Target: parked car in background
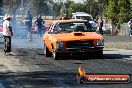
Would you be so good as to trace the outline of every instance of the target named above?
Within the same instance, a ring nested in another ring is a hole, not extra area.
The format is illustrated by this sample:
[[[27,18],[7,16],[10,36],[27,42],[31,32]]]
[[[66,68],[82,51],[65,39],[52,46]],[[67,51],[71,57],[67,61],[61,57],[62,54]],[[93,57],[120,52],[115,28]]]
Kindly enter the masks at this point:
[[[106,23],[104,24],[103,25],[102,29],[104,34],[108,35],[112,35],[112,32],[113,28],[111,24]],[[97,28],[97,32],[99,32],[99,25]]]
[[[43,39],[44,43],[44,53],[46,57],[53,56],[55,60],[56,59],[59,59],[63,57],[61,56],[70,55],[82,55],[88,56],[93,55],[98,57],[102,57],[103,53],[104,44],[104,40],[102,36],[101,35],[96,33],[92,26],[88,21],[80,19],[78,20],[72,19],[70,20],[59,20],[53,21],[49,29],[44,35]]]
[[[94,20],[92,16],[93,15],[88,14],[84,12],[75,12],[77,13],[72,13],[72,19],[81,19],[89,21],[89,22],[95,30],[97,29],[97,25]]]

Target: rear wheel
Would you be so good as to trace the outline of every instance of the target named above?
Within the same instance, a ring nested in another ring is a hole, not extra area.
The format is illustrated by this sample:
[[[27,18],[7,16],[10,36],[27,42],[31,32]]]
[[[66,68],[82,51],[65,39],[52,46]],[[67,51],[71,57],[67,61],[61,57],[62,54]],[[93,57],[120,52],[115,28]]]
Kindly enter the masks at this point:
[[[52,54],[49,50],[45,45],[44,43],[44,53],[46,57],[51,57],[52,55]]]

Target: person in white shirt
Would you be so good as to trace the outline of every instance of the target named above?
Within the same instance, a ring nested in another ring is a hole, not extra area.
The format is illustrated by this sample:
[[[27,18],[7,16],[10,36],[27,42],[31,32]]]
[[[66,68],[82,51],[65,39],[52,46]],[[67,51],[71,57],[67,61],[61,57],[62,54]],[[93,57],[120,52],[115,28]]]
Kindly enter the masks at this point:
[[[4,52],[5,54],[9,54],[10,51],[11,53],[11,36],[13,36],[12,28],[10,22],[11,18],[9,14],[5,14],[4,18],[2,19],[4,20],[3,23],[3,31],[4,41],[5,47],[4,48]]]
[[[128,23],[129,31],[129,35],[132,36],[132,18],[131,18]]]

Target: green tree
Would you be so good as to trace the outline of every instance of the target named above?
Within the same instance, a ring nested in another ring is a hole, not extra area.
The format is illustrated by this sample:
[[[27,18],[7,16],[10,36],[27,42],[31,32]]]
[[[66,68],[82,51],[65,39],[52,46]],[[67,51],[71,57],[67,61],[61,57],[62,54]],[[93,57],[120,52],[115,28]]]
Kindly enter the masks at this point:
[[[62,6],[59,12],[61,14],[57,15],[61,17],[65,14],[65,10],[64,6]]]
[[[29,7],[34,15],[40,15],[38,14],[42,15],[46,15],[49,14],[48,10],[49,12],[48,5],[47,4],[48,0],[30,0],[29,3],[30,6]]]
[[[1,3],[2,1],[3,11],[4,13],[8,13],[13,14],[13,11],[15,14],[16,9],[14,8],[20,6],[21,0],[2,0]]]
[[[101,12],[102,11],[100,7],[99,9],[99,2],[98,2],[95,0],[86,0],[84,3],[84,8],[86,9],[85,13],[86,12],[90,14],[91,14],[95,19],[97,15],[98,16]]]
[[[59,3],[55,3],[54,6],[55,12],[55,16],[59,16],[61,14],[60,11],[63,10],[64,10],[64,6],[63,6]]]
[[[115,26],[117,22],[118,24],[118,19],[117,21],[118,17],[116,16],[118,16],[120,9],[119,11],[118,0],[109,0],[108,6],[107,9],[107,16],[112,20],[112,24],[115,24]]]
[[[65,7],[65,14],[69,17],[71,17],[71,15],[74,11],[75,13],[76,6],[74,2],[74,1],[67,0],[65,4],[64,3]]]
[[[99,15],[103,16],[103,14],[104,16],[108,5],[108,0],[98,0],[98,5],[99,11]]]
[[[86,9],[84,4],[82,3],[74,3],[74,1],[67,0],[65,6],[66,10],[66,14],[70,17],[71,17],[71,14],[75,12],[86,12]]]
[[[127,22],[131,15],[131,11],[132,7],[131,6],[131,2],[128,0],[110,0],[108,4],[107,11],[108,12],[106,12],[108,17],[112,20],[112,24],[116,25],[121,24]]]
[[[127,22],[130,16],[129,17],[130,13],[131,7],[130,8],[131,4],[129,0],[119,0],[118,3],[119,8],[120,6],[119,10],[119,14],[118,17],[119,23],[122,23]]]

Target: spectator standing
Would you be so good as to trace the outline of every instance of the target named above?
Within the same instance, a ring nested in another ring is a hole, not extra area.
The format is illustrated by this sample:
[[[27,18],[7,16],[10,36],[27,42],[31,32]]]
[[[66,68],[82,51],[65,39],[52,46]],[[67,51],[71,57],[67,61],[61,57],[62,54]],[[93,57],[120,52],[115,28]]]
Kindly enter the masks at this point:
[[[35,22],[36,25],[38,29],[38,36],[42,37],[44,33],[45,27],[44,25],[45,21],[43,21],[43,18],[42,20],[41,15],[39,15]]]
[[[11,22],[11,18],[9,14],[5,14],[4,18],[2,19],[4,19],[3,24],[3,31],[4,43],[5,47],[4,48],[4,53],[7,54],[11,54],[8,52],[11,52],[11,36],[13,36],[12,28],[11,25],[10,20]]]
[[[103,24],[103,20],[101,16],[99,26],[99,30],[100,34],[104,35],[103,34],[103,28],[102,30]]]
[[[129,29],[130,29],[129,33],[130,37],[132,34],[132,18],[131,18],[128,23]]]
[[[27,11],[26,23],[25,23],[27,27],[27,34],[29,37],[29,41],[33,40],[32,39],[32,31],[31,33],[32,27],[32,16],[30,10]]]

